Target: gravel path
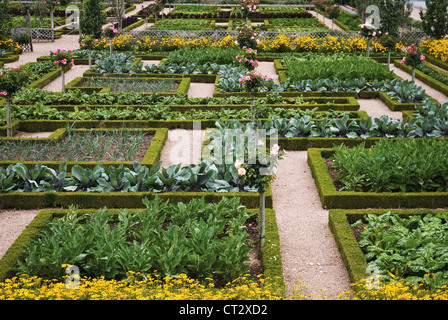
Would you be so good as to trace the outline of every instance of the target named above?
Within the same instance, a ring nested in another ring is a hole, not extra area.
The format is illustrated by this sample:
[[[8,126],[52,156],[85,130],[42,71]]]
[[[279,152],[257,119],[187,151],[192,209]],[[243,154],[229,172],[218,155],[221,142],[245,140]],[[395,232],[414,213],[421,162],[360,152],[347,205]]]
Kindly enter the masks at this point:
[[[369,116],[373,118],[378,118],[382,116],[382,115],[386,115],[391,119],[397,119],[402,120],[402,112],[400,111],[393,111],[388,108],[381,100],[377,99],[357,99],[357,100],[360,105],[359,111],[366,111]]]
[[[276,180],[272,185],[274,208],[276,213],[280,239],[284,278],[287,285],[287,295],[292,294],[292,289],[298,284],[305,287],[301,294],[310,295],[312,299],[322,299],[326,296],[330,299],[336,298],[341,293],[349,289],[350,285],[348,275],[333,237],[328,225],[328,210],[323,209],[318,194],[310,169],[307,163],[307,151],[288,151],[283,160],[280,161]]]
[[[74,65],[70,70],[66,72],[64,77],[65,81],[64,81],[66,85],[73,80],[78,77],[82,77],[84,72],[88,70],[88,65]],[[58,77],[47,85],[41,89],[56,92],[61,92],[62,90],[62,81],[61,77]]]
[[[309,10],[307,11],[316,17],[321,21],[330,29],[342,31],[342,30],[339,26],[332,22],[332,19],[326,18],[325,18],[320,14],[316,14],[318,13],[313,10]]]
[[[279,79],[275,69],[274,62],[259,61],[259,64],[257,68],[255,69],[257,73],[260,73],[264,75],[267,75],[272,78],[275,84],[280,85]]]
[[[169,165],[181,163],[183,167],[192,164],[198,164],[200,160],[202,147],[204,139],[205,130],[193,130],[175,129],[173,130],[169,130],[168,134],[168,138],[162,151],[160,160],[165,168],[169,166]]]
[[[33,43],[33,52],[25,52],[20,55],[18,61],[6,64],[4,65],[7,67],[17,67],[29,62],[35,62],[37,58],[42,56],[46,56],[58,49],[71,50],[79,49],[79,45],[78,41],[79,39],[79,35],[63,35],[61,38],[57,39],[53,42],[43,42]]]
[[[214,83],[201,83],[191,82],[190,85],[187,95],[192,98],[205,97],[213,97],[213,94],[215,86]]]
[[[0,210],[0,258],[2,257],[15,240],[21,233],[25,228],[33,219],[40,210]]]

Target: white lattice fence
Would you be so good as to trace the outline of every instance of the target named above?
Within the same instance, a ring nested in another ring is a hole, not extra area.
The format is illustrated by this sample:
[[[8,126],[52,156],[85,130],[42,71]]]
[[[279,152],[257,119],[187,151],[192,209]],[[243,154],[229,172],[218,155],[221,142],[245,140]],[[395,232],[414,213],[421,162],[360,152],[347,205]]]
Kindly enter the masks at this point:
[[[38,42],[49,41],[53,41],[54,39],[54,29],[48,28],[33,28],[31,29],[32,33],[32,37],[33,41]],[[26,28],[17,28],[13,30],[16,33],[28,33],[28,29]]]

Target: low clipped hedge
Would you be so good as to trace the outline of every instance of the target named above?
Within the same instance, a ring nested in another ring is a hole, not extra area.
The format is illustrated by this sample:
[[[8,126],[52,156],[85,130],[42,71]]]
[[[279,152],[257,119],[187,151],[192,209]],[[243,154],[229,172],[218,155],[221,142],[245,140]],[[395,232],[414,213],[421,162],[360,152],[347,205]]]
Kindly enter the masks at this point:
[[[76,205],[80,208],[100,208],[104,207],[113,208],[142,208],[142,199],[146,197],[152,200],[156,195],[165,200],[169,200],[175,202],[184,202],[189,201],[194,198],[204,197],[206,202],[218,202],[224,197],[237,197],[241,198],[241,203],[249,209],[258,208],[260,204],[260,195],[256,192],[224,192],[220,193],[203,191],[205,192],[163,192],[159,193],[149,192],[14,192],[0,193],[0,208],[7,209],[29,209],[59,207],[67,208],[71,205]],[[266,208],[273,208],[273,203],[271,187],[269,187],[265,194]]]
[[[437,66],[447,71],[448,71],[448,62],[444,62],[439,59],[436,58],[429,55],[426,55],[425,57],[428,62]]]
[[[0,63],[4,63],[3,64],[7,63],[11,63],[19,60],[19,55],[15,54],[9,55],[7,54],[5,57],[1,58],[0,59]]]
[[[18,237],[0,260],[0,281],[3,281],[14,276],[14,272],[13,268],[17,264],[17,260],[23,258],[24,254],[21,252],[21,248],[28,243],[33,237],[37,236],[42,229],[46,227],[46,224],[54,218],[63,216],[68,212],[65,210],[53,209],[51,210],[41,210]],[[281,256],[279,238],[275,210],[273,209],[266,209],[265,214],[265,243],[264,247],[260,248],[260,257],[264,273],[264,277],[271,278],[276,278],[276,284],[284,291],[285,285],[283,277],[282,261]],[[79,209],[78,214],[87,214],[93,211],[90,209]],[[117,214],[120,210],[116,210],[112,209],[111,212]],[[129,207],[128,211],[139,211]],[[249,212],[255,212],[255,209],[248,209]]]
[[[326,111],[330,110],[339,111],[349,111],[358,112],[360,105],[354,97],[303,97],[305,104],[273,103],[268,103],[272,109],[278,108],[287,109],[296,109],[305,110],[317,108],[318,111]],[[199,104],[184,104],[180,105],[168,104],[164,106],[171,108],[170,111],[177,112],[187,112],[193,110],[199,110],[204,111],[228,109],[237,110],[250,109],[250,104],[221,104],[217,105]],[[149,109],[155,107],[152,105],[106,105],[84,104],[80,105],[76,104],[63,104],[59,105],[45,105],[48,107],[66,111],[75,111],[75,107],[80,110],[99,108],[118,108]]]
[[[151,128],[147,129],[139,129],[152,136],[151,143],[143,158],[139,163],[146,166],[152,166],[160,160],[162,150],[168,137],[168,128],[158,128],[156,129]],[[99,164],[99,162],[93,161],[19,161],[29,168],[33,168],[38,163],[49,167],[55,169],[59,167],[61,163],[67,163],[67,169],[70,170],[75,164],[84,167],[92,168]],[[10,137],[0,137],[0,141],[7,141],[30,140],[35,141],[39,143],[43,143],[54,140],[60,140],[66,137],[66,128],[57,128],[51,135],[46,138],[32,138]],[[131,161],[100,161],[106,166],[112,166],[117,167],[121,164],[132,169],[134,163]],[[5,160],[7,161],[0,161],[0,166],[6,167],[8,165],[17,163],[17,161]],[[103,131],[111,131],[114,129],[96,128],[94,130]],[[74,129],[80,131],[89,130],[87,129]]]
[[[358,192],[346,191],[337,191],[330,174],[324,159],[329,157],[334,153],[333,149],[325,148],[308,148],[308,163],[310,167],[312,175],[315,181],[319,196],[323,207],[329,209],[339,209],[382,208],[418,208],[422,207],[429,208],[433,208],[448,207],[448,192],[435,192],[391,193]]]
[[[63,128],[69,125],[75,128],[156,128],[181,129],[193,129],[199,123],[201,128],[214,128],[215,124],[218,119],[179,120],[70,120],[17,120],[13,121],[13,132],[19,130],[27,132],[48,132]],[[219,109],[228,107],[232,109],[243,109],[251,107],[247,105],[205,106],[197,106],[191,105],[179,106],[174,106],[174,111],[187,111],[193,109],[201,110],[204,109]],[[368,114],[364,111],[357,111],[355,105],[345,108],[342,104],[341,107],[329,108],[321,111],[327,111],[330,109],[341,111],[349,111],[357,114],[356,119],[364,118],[368,118]],[[6,125],[0,127],[0,136],[6,136]],[[272,105],[273,107],[290,108],[295,108],[295,106],[281,105]],[[66,110],[72,110],[75,106],[60,106],[59,108]],[[312,105],[318,108],[332,106],[332,104],[322,104],[320,105]],[[93,105],[79,106],[79,110],[89,107],[94,108],[99,106]],[[129,107],[150,108],[150,106],[120,106],[124,108]],[[297,108],[300,109],[308,109],[305,104]],[[238,121],[247,122],[251,121],[247,119]]]
[[[348,210],[346,209],[333,209],[329,211],[329,227],[332,233],[348,273],[351,283],[355,283],[367,278],[370,274],[366,273],[367,263],[364,255],[357,241],[350,225],[370,214],[380,215],[392,211],[397,213],[401,216],[404,217],[412,215],[424,215],[441,213],[441,210],[433,209],[419,209],[357,209]]]
[[[343,144],[352,147],[365,143],[366,146],[370,146],[376,143],[380,138],[340,138],[336,137],[328,138],[301,137],[288,138],[280,137],[278,139],[278,144],[282,146],[285,150],[294,151],[303,151],[307,150],[311,148],[331,148],[335,145]]]
[[[442,93],[446,96],[448,96],[448,86],[441,82],[424,73],[419,70],[415,69],[415,78],[418,79],[432,88]],[[394,62],[394,66],[410,74],[412,74],[412,67],[402,64],[399,60],[395,60]],[[439,101],[442,102],[443,104],[443,101]]]

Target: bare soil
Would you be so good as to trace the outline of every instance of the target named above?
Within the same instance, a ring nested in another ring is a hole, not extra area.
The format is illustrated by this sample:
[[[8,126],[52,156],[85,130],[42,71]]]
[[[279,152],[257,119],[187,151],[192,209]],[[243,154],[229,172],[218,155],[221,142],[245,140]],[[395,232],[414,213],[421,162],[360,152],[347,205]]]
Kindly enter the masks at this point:
[[[85,161],[89,162],[102,161],[141,161],[146,153],[151,143],[153,136],[149,135],[144,135],[142,141],[131,158],[127,160],[123,152],[114,159],[110,158],[118,148],[121,142],[119,142],[120,138],[116,138],[106,151],[101,159],[96,159],[96,154],[90,154],[86,157],[85,152],[81,149],[70,158],[70,161]],[[0,160],[23,161],[66,161],[71,153],[73,147],[76,143],[75,139],[72,144],[66,142],[70,138],[65,138],[63,144],[67,143],[69,147],[64,153],[58,154],[57,148],[52,149],[52,152],[47,153],[45,157],[36,160],[32,153],[28,156],[22,152],[18,153],[12,158],[7,159],[0,155]],[[96,150],[100,150],[106,141],[101,141],[97,146]],[[92,135],[92,139],[95,139],[96,135]],[[58,142],[49,142],[54,143],[58,144]]]

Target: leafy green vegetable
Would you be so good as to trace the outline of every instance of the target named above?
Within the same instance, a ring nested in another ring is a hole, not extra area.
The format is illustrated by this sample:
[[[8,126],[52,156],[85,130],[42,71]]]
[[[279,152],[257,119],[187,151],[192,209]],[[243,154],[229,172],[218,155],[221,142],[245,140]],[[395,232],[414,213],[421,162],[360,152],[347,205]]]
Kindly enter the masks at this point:
[[[248,266],[242,263],[247,262],[250,249],[247,245],[247,233],[245,223],[252,217],[240,203],[239,198],[224,198],[218,203],[206,203],[204,198],[195,199],[187,203],[170,203],[157,197],[153,200],[144,199],[145,209],[132,214],[125,209],[114,215],[106,208],[84,215],[78,214],[76,208],[72,207],[64,217],[52,219],[31,242],[23,248],[24,258],[18,261],[17,272],[54,279],[64,276],[63,264],[73,264],[79,266],[81,272],[87,276],[111,278],[123,277],[129,271],[139,272],[144,274],[156,273],[162,276],[178,276],[181,272],[202,280],[207,277],[222,281],[231,281],[248,270]]]
[[[448,163],[446,155],[448,151],[448,143],[446,139],[440,140],[424,138],[420,140],[415,139],[407,140],[393,140],[381,139],[373,146],[365,149],[363,144],[352,148],[342,145],[334,146],[335,152],[331,159],[333,160],[333,167],[337,169],[338,180],[343,184],[342,190],[378,192],[448,192]]]
[[[383,276],[382,281],[392,281],[401,278],[414,284],[421,284],[432,291],[441,288],[448,280],[448,216],[447,212],[440,214],[414,215],[404,218],[390,211],[381,215],[370,214],[365,217],[365,221],[360,220],[353,224],[353,228],[361,226],[364,230],[360,233],[359,244],[365,251],[365,256],[371,270],[377,270]]]

